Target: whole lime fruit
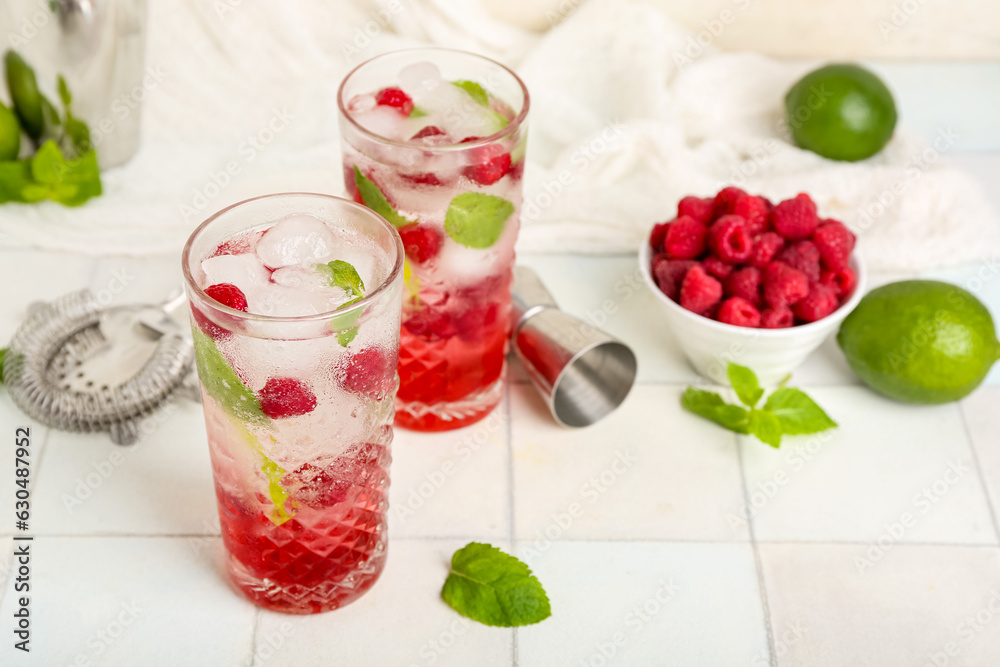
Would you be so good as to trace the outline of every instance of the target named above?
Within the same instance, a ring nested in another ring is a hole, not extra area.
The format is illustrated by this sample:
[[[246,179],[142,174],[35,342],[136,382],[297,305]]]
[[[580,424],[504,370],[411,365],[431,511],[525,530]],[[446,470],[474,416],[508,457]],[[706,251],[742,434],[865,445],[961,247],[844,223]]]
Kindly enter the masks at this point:
[[[837,336],[838,343],[852,368],[871,388],[891,398],[908,403],[933,404],[955,401],[965,397],[983,381],[993,363],[1000,357],[1000,344],[990,312],[973,294],[955,285],[938,281],[910,280],[888,284],[869,292],[844,321]]]
[[[13,110],[0,103],[0,161],[16,160],[20,151],[21,133],[21,128],[16,115]]]
[[[862,160],[879,152],[892,137],[897,119],[895,103],[891,93],[879,77],[868,70],[854,64],[831,64],[809,73],[790,88],[785,97],[786,122],[796,145],[830,159],[848,161]]]

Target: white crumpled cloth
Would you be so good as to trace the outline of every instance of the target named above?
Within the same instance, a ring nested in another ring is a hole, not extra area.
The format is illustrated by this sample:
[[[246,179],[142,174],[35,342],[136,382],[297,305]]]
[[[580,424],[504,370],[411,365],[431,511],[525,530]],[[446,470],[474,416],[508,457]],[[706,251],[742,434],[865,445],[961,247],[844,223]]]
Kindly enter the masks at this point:
[[[862,163],[835,163],[789,145],[780,126],[783,94],[794,81],[818,63],[784,63],[750,53],[726,53],[693,47],[689,34],[657,9],[634,0],[591,0],[543,36],[496,21],[471,0],[285,0],[279,4],[253,0],[150,0],[148,65],[153,83],[145,96],[143,146],[128,165],[104,173],[105,195],[76,210],[50,203],[0,206],[0,243],[95,253],[143,253],[177,251],[195,225],[210,213],[248,196],[289,190],[343,193],[336,113],[336,85],[355,64],[386,50],[431,43],[477,51],[513,65],[529,86],[532,104],[520,250],[616,252],[635,250],[654,222],[673,217],[677,200],[686,194],[709,195],[731,182],[775,200],[806,191],[816,199],[822,216],[839,218],[861,233],[861,249],[872,271],[905,271],[966,262],[993,254],[1000,245],[1000,222],[974,179],[948,164],[948,129],[930,147],[901,127],[884,152]]]

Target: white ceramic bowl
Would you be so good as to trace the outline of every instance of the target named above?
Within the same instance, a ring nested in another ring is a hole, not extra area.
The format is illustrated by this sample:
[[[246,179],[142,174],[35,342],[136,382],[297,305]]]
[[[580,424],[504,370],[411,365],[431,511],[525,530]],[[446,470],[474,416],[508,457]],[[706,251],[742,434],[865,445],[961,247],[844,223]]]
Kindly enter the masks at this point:
[[[660,291],[651,274],[652,249],[645,240],[639,252],[640,269],[645,280],[660,302],[679,345],[692,365],[698,372],[717,383],[727,384],[726,368],[729,361],[751,368],[758,376],[762,384],[771,385],[776,384],[802,364],[809,355],[832,333],[836,331],[843,320],[857,305],[866,291],[867,274],[856,252],[851,256],[850,266],[856,274],[857,284],[851,298],[832,314],[816,322],[784,329],[754,329],[722,323],[694,313],[683,308]]]

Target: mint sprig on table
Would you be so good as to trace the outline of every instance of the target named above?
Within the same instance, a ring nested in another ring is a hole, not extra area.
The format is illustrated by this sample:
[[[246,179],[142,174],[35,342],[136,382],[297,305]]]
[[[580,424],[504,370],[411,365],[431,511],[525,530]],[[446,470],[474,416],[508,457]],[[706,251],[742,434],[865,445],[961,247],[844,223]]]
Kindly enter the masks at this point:
[[[712,421],[734,432],[753,435],[763,442],[774,447],[779,448],[783,435],[797,435],[821,432],[839,426],[811,398],[799,389],[785,387],[783,383],[769,395],[763,407],[757,407],[764,394],[755,373],[748,368],[730,362],[727,367],[728,379],[742,405],[728,404],[718,393],[688,387],[682,397],[682,406],[687,410]]]
[[[72,96],[64,79],[60,74],[57,86],[63,112],[62,117],[52,103],[39,91],[34,71],[16,52],[9,50],[5,56],[6,79],[15,114],[4,108],[0,111],[4,118],[4,132],[16,133],[9,159],[0,162],[0,203],[14,202],[32,203],[48,199],[67,206],[78,206],[102,193],[100,171],[88,128],[85,123],[75,116],[72,109]],[[27,133],[37,151],[34,156],[16,160],[21,130]]]
[[[442,596],[445,602],[460,614],[485,625],[504,627],[524,626],[537,623],[552,615],[549,600],[541,584],[526,565],[518,559],[488,544],[472,542],[454,553],[451,564],[451,570],[442,589]]]

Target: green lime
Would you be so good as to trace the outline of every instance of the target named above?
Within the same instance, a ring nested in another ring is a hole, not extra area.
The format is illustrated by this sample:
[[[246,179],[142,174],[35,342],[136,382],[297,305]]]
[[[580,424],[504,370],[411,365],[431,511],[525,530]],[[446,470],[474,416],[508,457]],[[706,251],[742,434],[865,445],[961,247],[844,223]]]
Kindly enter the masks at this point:
[[[937,281],[912,280],[888,284],[870,292],[844,321],[836,338],[850,365],[866,384],[880,393],[903,402],[933,404],[959,400],[973,391],[984,379],[993,363],[1000,357],[1000,344],[990,312],[973,294],[952,284]]]
[[[864,68],[851,64],[833,64],[818,69],[808,74],[791,87],[785,98],[786,119],[795,145],[831,159],[850,161],[862,160],[879,152],[891,138],[896,124],[897,114],[892,94],[878,76]]]
[[[0,161],[5,161],[16,160],[20,151],[21,128],[15,113],[11,109],[0,103]]]
[[[14,108],[24,129],[32,139],[37,139],[41,136],[44,129],[44,118],[41,95],[38,89],[36,78],[33,70],[14,50],[8,50],[5,55],[6,79]]]

